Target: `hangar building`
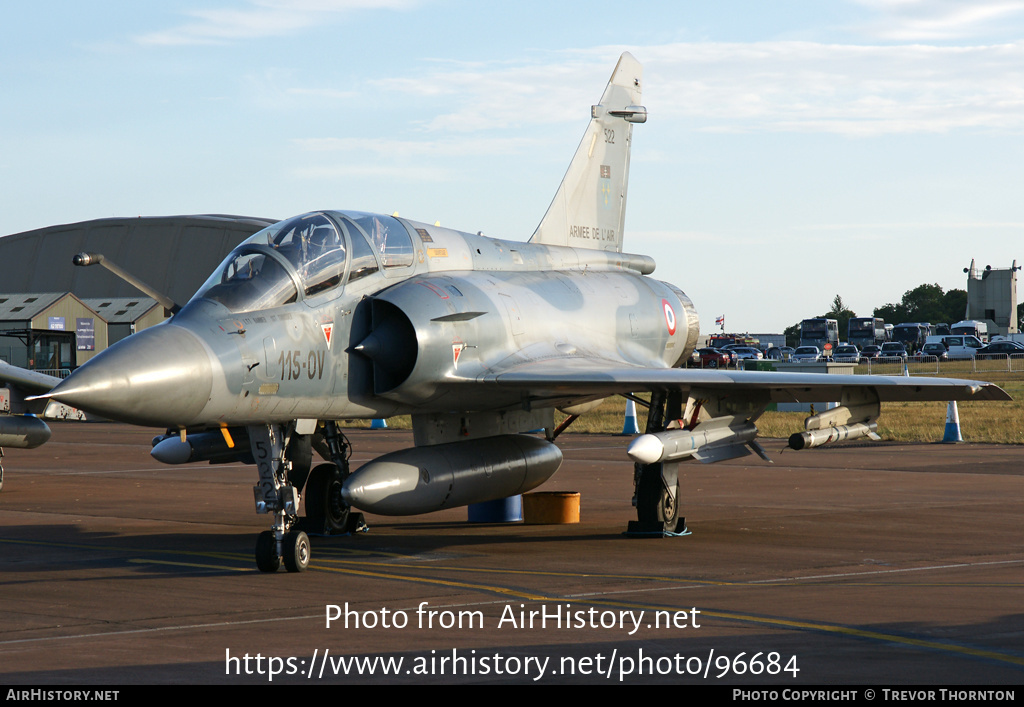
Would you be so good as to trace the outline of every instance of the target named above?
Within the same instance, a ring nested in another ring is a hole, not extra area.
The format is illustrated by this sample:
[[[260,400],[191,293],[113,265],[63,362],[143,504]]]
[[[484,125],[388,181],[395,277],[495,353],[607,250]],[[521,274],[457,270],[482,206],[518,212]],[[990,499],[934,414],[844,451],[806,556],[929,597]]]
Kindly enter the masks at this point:
[[[203,215],[197,216],[118,218],[102,219],[38,229],[0,238],[0,289],[6,292],[72,292],[80,298],[123,297],[142,296],[137,290],[101,267],[74,267],[72,257],[80,252],[102,253],[126,270],[181,304],[189,299],[232,248],[251,234],[277,221],[235,216]]]
[[[9,301],[0,305],[0,329],[8,331],[0,339],[0,358],[21,366],[44,369],[76,367],[109,344],[113,343],[136,330],[161,322],[165,314],[153,301],[103,267],[74,267],[72,257],[81,252],[100,253],[123,269],[180,304],[186,303],[234,246],[255,232],[277,221],[272,219],[221,215],[196,215],[163,217],[109,218],[56,226],[0,237],[0,290]],[[85,319],[95,323],[91,331]],[[11,345],[16,338],[21,344]]]
[[[76,296],[66,291],[22,294],[0,294],[0,359],[19,367],[46,372],[56,376],[60,370],[73,369],[107,346],[107,323]]]

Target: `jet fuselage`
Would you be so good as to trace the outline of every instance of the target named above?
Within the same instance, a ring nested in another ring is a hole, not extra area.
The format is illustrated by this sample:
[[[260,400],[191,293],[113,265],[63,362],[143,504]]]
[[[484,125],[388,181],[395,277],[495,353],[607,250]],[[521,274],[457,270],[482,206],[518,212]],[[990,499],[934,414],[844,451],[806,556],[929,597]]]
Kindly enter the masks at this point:
[[[195,297],[168,323],[139,333],[103,353],[69,380],[65,398],[73,401],[76,387],[88,392],[90,409],[115,419],[168,428],[277,423],[300,419],[345,419],[450,411],[496,411],[529,404],[518,390],[463,387],[454,402],[447,385],[484,379],[491,370],[555,359],[570,367],[574,356],[608,360],[610,365],[664,368],[676,366],[693,351],[699,327],[693,304],[678,288],[646,276],[655,267],[652,258],[615,252],[504,241],[385,216],[357,213],[321,212],[293,218],[253,236],[234,250]],[[334,275],[322,263],[330,258],[311,245],[325,229],[332,229]],[[578,395],[554,395],[542,404],[556,408],[579,402]],[[101,395],[91,380],[102,381],[106,389]]]

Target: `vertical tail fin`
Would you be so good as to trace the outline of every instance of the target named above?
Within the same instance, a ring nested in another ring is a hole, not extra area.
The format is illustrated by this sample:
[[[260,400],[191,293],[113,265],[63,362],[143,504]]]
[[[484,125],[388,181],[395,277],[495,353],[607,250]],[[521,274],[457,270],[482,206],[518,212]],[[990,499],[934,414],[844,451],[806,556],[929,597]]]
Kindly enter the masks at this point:
[[[586,132],[546,214],[530,239],[531,243],[566,246],[622,252],[623,235],[632,131],[632,124],[646,122],[647,112],[641,105],[642,66],[630,53],[622,53],[599,103],[591,109],[592,118]]]

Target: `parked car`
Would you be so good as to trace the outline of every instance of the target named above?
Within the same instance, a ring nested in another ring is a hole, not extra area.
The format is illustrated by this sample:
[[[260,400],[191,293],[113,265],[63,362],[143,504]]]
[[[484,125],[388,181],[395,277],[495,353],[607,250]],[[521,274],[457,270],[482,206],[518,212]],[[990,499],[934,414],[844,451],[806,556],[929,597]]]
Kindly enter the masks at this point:
[[[908,358],[908,353],[906,348],[902,342],[887,342],[882,344],[879,356],[880,359],[894,358],[898,358],[904,361]]]
[[[854,345],[839,345],[833,352],[832,359],[837,362],[846,362],[860,364],[861,356],[859,349]]]
[[[1014,341],[1002,340],[990,344],[976,351],[975,359],[987,359],[1004,358],[1016,354],[1024,354],[1024,345]]]
[[[866,345],[861,352],[861,360],[871,360],[876,359],[880,356],[881,346],[877,345]]]
[[[730,350],[737,356],[738,360],[761,360],[763,357],[760,351],[752,347],[734,347]]]
[[[821,360],[821,353],[816,346],[801,346],[796,348],[791,358],[791,361],[796,362],[816,362]]]
[[[914,360],[921,361],[936,359],[939,361],[944,361],[949,360],[945,346],[940,343],[926,343],[919,352],[914,355]],[[1024,351],[1024,346],[1021,350]]]
[[[706,368],[724,368],[729,366],[732,360],[731,356],[726,352],[713,348],[708,348],[696,349],[691,357],[691,367]]]
[[[783,346],[781,347],[772,347],[767,350],[766,354],[766,358],[773,360],[789,361],[795,350],[793,347]]]
[[[733,345],[714,349],[725,356],[729,359],[727,366],[731,366],[735,367],[737,364],[738,357],[732,349]]]

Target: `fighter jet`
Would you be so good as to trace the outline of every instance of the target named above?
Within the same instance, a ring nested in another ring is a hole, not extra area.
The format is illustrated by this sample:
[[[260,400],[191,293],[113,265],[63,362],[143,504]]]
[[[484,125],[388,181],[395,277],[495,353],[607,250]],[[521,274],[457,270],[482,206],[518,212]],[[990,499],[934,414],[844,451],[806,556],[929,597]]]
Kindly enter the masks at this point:
[[[245,461],[256,465],[255,509],[273,516],[272,528],[258,535],[255,554],[260,571],[303,571],[311,559],[308,533],[342,533],[350,529],[359,510],[386,515],[418,514],[516,495],[538,487],[558,470],[562,456],[556,444],[555,409],[576,417],[609,396],[626,395],[649,407],[646,432],[631,443],[639,530],[676,531],[679,514],[678,463],[692,458],[707,463],[755,452],[768,459],[756,440],[756,420],[771,402],[783,401],[840,401],[840,405],[810,418],[793,446],[812,446],[839,437],[873,436],[881,400],[1009,399],[998,386],[965,380],[690,370],[680,368],[697,345],[699,322],[695,307],[680,288],[650,277],[656,266],[652,257],[622,251],[632,128],[648,119],[641,101],[642,67],[628,52],[620,57],[551,205],[528,242],[489,238],[387,215],[331,210],[303,214],[261,230],[235,248],[193,297],[166,323],[141,331],[99,354],[44,395],[106,418],[167,429],[154,440],[153,456],[167,463]],[[355,470],[349,469],[350,445],[337,422],[411,414],[415,447],[384,455]]]

